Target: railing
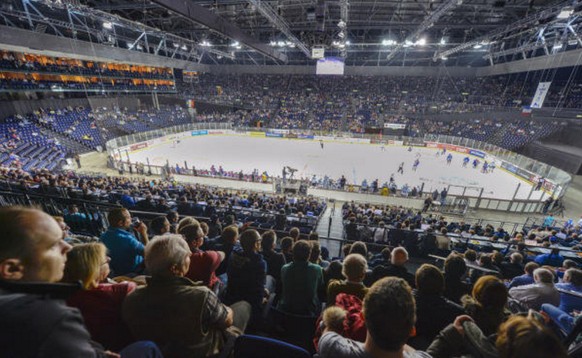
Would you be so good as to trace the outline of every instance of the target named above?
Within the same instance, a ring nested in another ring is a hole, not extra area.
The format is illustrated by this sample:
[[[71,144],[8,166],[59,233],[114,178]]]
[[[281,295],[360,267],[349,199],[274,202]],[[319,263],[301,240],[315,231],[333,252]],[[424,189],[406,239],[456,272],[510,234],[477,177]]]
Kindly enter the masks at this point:
[[[550,196],[558,199],[564,195],[573,178],[568,173],[551,165],[545,164],[491,144],[471,139],[442,135],[427,135],[420,137],[386,136],[356,133],[334,132],[295,129],[284,131],[286,135],[301,136],[325,136],[340,139],[352,138],[369,140],[373,143],[395,144],[409,146],[424,146],[441,147],[467,154],[488,158],[500,162],[500,167],[528,182],[534,184],[541,178],[546,179],[541,197],[537,199],[532,199],[533,187],[518,184],[512,199],[489,197],[478,188],[467,186],[457,186],[449,185],[449,191],[447,199],[453,201],[457,199],[466,199],[470,208],[520,213],[541,213],[544,204],[543,200]],[[192,123],[124,136],[113,139],[105,143],[109,156],[129,159],[129,152],[134,144],[138,150],[139,143],[170,135],[199,130],[232,130],[236,133],[255,132],[270,132],[274,129],[238,127],[234,129],[229,123]],[[148,161],[146,172],[156,175],[164,175],[164,167],[151,165]],[[358,191],[360,186],[352,185],[352,189]],[[117,163],[113,160],[110,164],[115,167]]]

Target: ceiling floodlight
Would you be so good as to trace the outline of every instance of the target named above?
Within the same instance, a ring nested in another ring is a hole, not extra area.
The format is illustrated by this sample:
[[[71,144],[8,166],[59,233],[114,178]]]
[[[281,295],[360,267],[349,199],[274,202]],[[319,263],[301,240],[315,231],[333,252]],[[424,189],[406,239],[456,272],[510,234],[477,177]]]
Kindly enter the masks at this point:
[[[102,23],[104,29],[112,29],[113,27],[113,23],[108,21],[104,22],[103,21],[103,25]]]
[[[422,46],[426,45],[426,39],[424,38],[420,38],[422,39],[417,40],[415,44],[415,45]]]
[[[346,24],[343,20],[340,20],[337,25],[338,27],[342,29],[346,28],[347,25]]]
[[[566,19],[570,17],[573,14],[574,10],[571,6],[565,6],[560,12],[557,16],[557,19]]]
[[[483,47],[481,44],[476,44],[472,47],[475,49],[479,49]]]
[[[390,40],[384,40],[382,41],[382,45],[387,46],[391,46],[396,44],[396,41],[394,40],[388,39]]]
[[[409,40],[406,40],[403,46],[404,47],[406,48],[409,47],[413,46],[413,42]]]
[[[338,33],[338,37],[341,39],[345,38],[345,33],[342,31]]]
[[[181,49],[185,51],[189,50],[188,49],[187,44],[186,46],[185,44],[181,46]]]
[[[440,45],[445,45],[446,44],[446,40],[443,36],[443,38],[441,38],[440,43]]]
[[[205,40],[203,41],[202,41],[200,45],[204,47],[211,47],[212,45],[209,41]]]

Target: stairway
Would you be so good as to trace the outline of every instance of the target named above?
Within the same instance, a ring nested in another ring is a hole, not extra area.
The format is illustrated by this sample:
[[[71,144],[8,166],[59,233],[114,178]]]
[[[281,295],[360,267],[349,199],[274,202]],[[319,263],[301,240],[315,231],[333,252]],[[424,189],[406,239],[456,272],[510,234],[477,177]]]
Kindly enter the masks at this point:
[[[317,226],[316,231],[320,237],[329,237],[333,239],[343,240],[343,226],[342,209],[343,202],[332,202],[330,201]],[[330,253],[330,257],[342,256],[340,254],[341,247],[340,241],[334,240],[320,239],[321,245],[327,247]],[[330,225],[330,217],[331,219],[331,228]]]

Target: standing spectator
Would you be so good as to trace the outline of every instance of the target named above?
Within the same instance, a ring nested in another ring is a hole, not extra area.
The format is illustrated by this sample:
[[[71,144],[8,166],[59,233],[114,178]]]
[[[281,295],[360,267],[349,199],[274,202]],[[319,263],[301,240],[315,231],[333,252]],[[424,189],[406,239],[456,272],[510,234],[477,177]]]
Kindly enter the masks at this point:
[[[113,274],[117,276],[140,273],[143,271],[143,262],[144,246],[148,241],[147,226],[142,222],[138,222],[133,226],[141,236],[143,242],[140,242],[130,230],[132,229],[132,219],[128,210],[124,208],[117,208],[110,211],[108,215],[108,219],[110,226],[108,230],[100,236],[100,240],[104,243],[108,250],[111,260],[110,264]]]
[[[287,264],[281,269],[282,289],[282,293],[280,301],[278,303],[278,308],[288,313],[314,316],[320,313],[321,307],[319,296],[323,289],[323,271],[321,267],[313,264],[308,261],[311,251],[311,245],[305,241],[297,241],[293,247],[293,262]]]
[[[277,239],[275,231],[269,230],[262,234],[261,247],[262,248],[261,252],[267,264],[267,275],[272,277],[275,281],[276,292],[280,294],[281,284],[281,268],[286,264],[286,260],[284,254],[275,251],[276,239]]]
[[[230,258],[227,271],[228,281],[225,296],[225,302],[232,303],[239,301],[245,301],[251,304],[253,313],[252,317],[254,322],[260,318],[263,305],[266,301],[264,297],[268,297],[269,293],[265,288],[266,281],[267,265],[260,252],[261,237],[256,230],[248,229],[241,234],[240,239],[241,248],[234,248]]]
[[[287,264],[292,262],[293,260],[293,251],[292,253],[293,245],[293,240],[292,238],[288,236],[289,237],[284,237],[281,241],[281,252],[284,256],[285,257],[285,261]]]
[[[223,229],[221,236],[215,241],[211,248],[217,251],[224,252],[225,256],[221,263],[216,271],[216,275],[222,275],[226,273],[229,260],[230,260],[230,256],[234,248],[238,246],[238,239],[239,233],[237,225],[229,225]]]

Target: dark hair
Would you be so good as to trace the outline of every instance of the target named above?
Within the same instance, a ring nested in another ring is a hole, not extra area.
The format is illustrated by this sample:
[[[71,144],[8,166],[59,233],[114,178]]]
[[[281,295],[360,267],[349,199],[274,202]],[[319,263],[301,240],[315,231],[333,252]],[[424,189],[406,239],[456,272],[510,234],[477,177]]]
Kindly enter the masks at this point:
[[[164,228],[166,222],[169,222],[166,216],[159,216],[150,221],[150,225],[151,231],[152,231],[154,235],[159,235],[163,234],[162,231]]]
[[[263,233],[261,237],[262,237],[261,246],[263,251],[269,251],[273,249],[275,245],[276,238],[276,234],[274,230],[268,230]]]
[[[282,251],[286,251],[293,248],[293,240],[292,238],[287,236],[288,237],[284,237],[281,241],[281,249]]]
[[[109,225],[114,227],[118,227],[118,223],[125,220],[124,212],[128,212],[129,211],[125,208],[121,207],[122,208],[115,208],[110,211],[109,210],[108,217]]]
[[[358,241],[353,243],[350,249],[349,254],[353,254],[356,253],[361,255],[365,258],[367,258],[368,251],[367,247],[365,243],[360,241]]]
[[[444,277],[442,273],[436,266],[428,264],[423,264],[417,271],[415,276],[416,286],[419,292],[424,294],[431,295],[441,295],[444,290]]]
[[[386,277],[376,282],[370,289],[368,293],[364,298],[363,309],[365,320],[368,332],[377,346],[384,350],[393,352],[401,349],[408,339],[415,323],[415,301],[409,286],[403,279],[394,277]]]
[[[466,273],[467,267],[463,257],[455,252],[453,252],[447,257],[445,261],[444,268],[445,276],[449,279],[460,279]]]
[[[530,275],[533,275],[533,273],[536,269],[540,267],[536,262],[529,262],[525,265],[524,270],[525,272]]]
[[[465,251],[464,256],[467,260],[471,261],[475,261],[477,259],[477,255],[476,251],[472,250],[473,249],[469,249]]]
[[[312,247],[309,242],[300,240],[296,242],[293,246],[293,260],[296,261],[300,261],[305,262],[306,260],[307,262],[310,257]]]
[[[240,243],[242,247],[245,252],[250,252],[254,251],[256,242],[261,240],[261,237],[257,230],[252,229],[248,229],[243,232],[240,236]]]

